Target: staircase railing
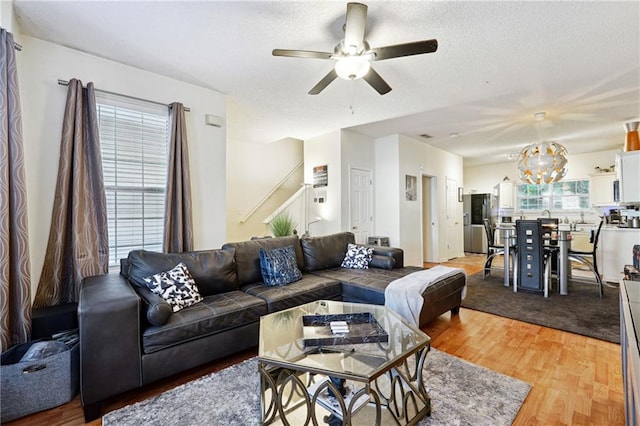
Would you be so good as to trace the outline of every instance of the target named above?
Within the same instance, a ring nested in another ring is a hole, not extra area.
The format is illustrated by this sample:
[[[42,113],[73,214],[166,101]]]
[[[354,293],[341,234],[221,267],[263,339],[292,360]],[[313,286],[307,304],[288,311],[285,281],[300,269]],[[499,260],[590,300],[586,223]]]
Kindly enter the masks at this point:
[[[275,185],[273,189],[266,194],[257,204],[257,205],[248,212],[240,221],[240,223],[245,223],[262,205],[270,199],[277,190],[281,188],[288,179],[303,166],[304,162],[300,161],[290,172]]]
[[[303,185],[302,187],[281,205],[271,214],[263,220],[263,223],[267,224],[271,222],[274,218],[276,216],[280,213],[288,209],[295,202],[302,196],[303,196],[307,188]]]

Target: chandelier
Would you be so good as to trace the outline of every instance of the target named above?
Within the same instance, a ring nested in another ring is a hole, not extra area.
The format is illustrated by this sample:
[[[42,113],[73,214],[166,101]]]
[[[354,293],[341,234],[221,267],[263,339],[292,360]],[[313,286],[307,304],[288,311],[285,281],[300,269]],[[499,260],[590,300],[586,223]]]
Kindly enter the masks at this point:
[[[518,156],[518,170],[520,179],[524,182],[532,184],[550,183],[559,181],[566,175],[567,169],[567,151],[565,147],[557,142],[549,141],[544,141],[531,144],[525,147]],[[546,114],[543,112],[534,114],[535,119],[539,122],[544,120]]]

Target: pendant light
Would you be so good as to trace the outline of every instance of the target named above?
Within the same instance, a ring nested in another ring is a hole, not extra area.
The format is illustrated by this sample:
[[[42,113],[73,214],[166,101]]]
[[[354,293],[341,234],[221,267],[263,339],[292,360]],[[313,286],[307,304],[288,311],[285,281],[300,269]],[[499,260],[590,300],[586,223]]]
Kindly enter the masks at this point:
[[[567,149],[562,145],[553,141],[541,141],[529,145],[524,148],[519,155],[518,168],[520,179],[524,182],[531,184],[551,183],[559,181],[566,175],[567,169]],[[540,123],[546,118],[546,113],[540,112],[533,115],[538,124],[538,135],[540,141]]]

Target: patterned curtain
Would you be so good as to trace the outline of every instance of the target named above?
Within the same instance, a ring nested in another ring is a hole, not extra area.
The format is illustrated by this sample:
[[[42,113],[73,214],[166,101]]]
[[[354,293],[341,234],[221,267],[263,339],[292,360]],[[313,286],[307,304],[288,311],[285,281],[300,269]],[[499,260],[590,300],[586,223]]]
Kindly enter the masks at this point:
[[[1,342],[0,352],[16,344],[25,342],[29,339],[31,328],[31,285],[28,237],[25,173],[24,169],[21,113],[18,89],[15,47],[13,35],[0,27],[0,322]]]
[[[62,132],[60,158],[50,231],[44,264],[34,303],[35,307],[51,306],[78,301],[79,289],[84,277],[108,273],[108,230],[106,200],[103,177],[94,86],[90,82],[84,90],[81,81],[73,78],[69,83]]]
[[[170,107],[171,136],[168,168],[167,189],[165,207],[165,220],[163,244],[163,252],[184,252],[193,250],[192,231],[191,196],[189,172],[189,162],[184,107],[181,103],[172,103]]]

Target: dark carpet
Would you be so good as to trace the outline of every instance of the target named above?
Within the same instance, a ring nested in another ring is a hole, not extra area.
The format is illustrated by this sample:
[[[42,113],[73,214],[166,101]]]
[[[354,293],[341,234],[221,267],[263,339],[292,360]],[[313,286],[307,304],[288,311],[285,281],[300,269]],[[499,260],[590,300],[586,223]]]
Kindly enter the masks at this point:
[[[559,294],[554,280],[548,298],[544,298],[543,294],[529,293],[523,291],[513,292],[513,287],[504,287],[503,282],[504,277],[502,271],[493,271],[483,281],[482,272],[469,276],[467,282],[467,294],[462,303],[462,307],[493,314],[529,323],[548,327],[616,343],[620,343],[619,300],[619,289],[605,286],[603,298],[599,298],[597,285],[589,283],[569,282],[568,295],[564,296]]]

